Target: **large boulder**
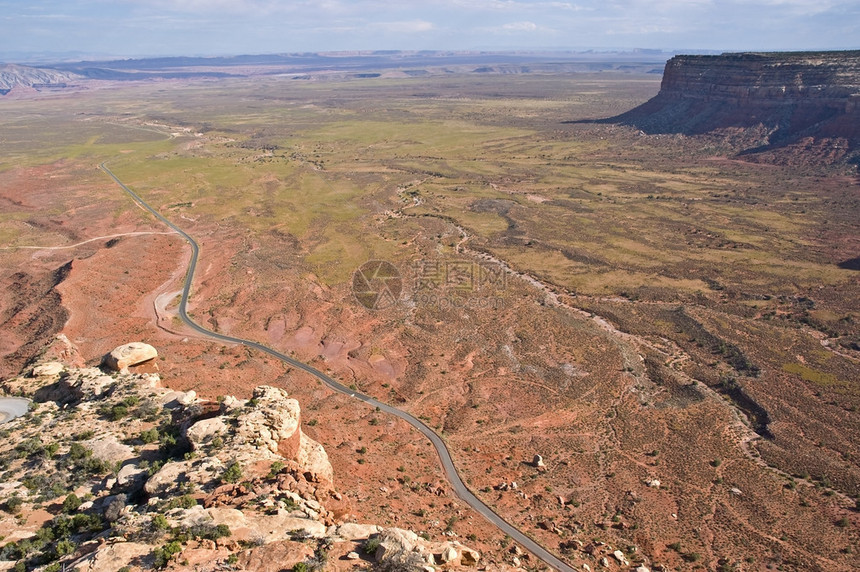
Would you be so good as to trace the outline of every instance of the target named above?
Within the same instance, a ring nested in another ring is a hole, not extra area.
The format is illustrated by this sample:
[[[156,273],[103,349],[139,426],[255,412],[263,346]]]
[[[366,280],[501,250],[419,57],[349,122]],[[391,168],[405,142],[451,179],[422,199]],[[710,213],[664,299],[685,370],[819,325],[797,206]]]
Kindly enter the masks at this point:
[[[186,432],[186,436],[194,449],[198,450],[217,436],[221,436],[227,434],[230,428],[221,416],[198,421],[189,427]]]
[[[329,536],[340,539],[351,541],[366,539],[375,534],[378,534],[381,530],[379,526],[372,524],[346,523],[331,528],[328,532]]]
[[[267,544],[241,552],[238,561],[240,569],[258,572],[279,572],[292,569],[292,567],[313,557],[314,553],[313,549],[309,544],[291,541],[281,541]]]
[[[468,566],[477,566],[480,559],[480,553],[473,549],[463,546],[460,547],[461,553],[461,564]]]
[[[63,363],[55,361],[51,361],[37,365],[32,368],[31,373],[32,377],[53,377],[58,375],[63,372],[66,366]]]
[[[117,347],[104,357],[103,362],[107,367],[116,371],[121,371],[125,370],[129,367],[148,361],[157,357],[157,350],[151,345],[141,342],[133,342]]]
[[[417,553],[420,551],[418,535],[410,530],[395,528],[389,528],[383,530],[378,536],[378,545],[373,557],[378,562],[382,562],[388,560],[400,561],[414,552]]]
[[[82,445],[92,451],[92,456],[113,465],[121,463],[135,456],[131,447],[118,441],[115,435],[109,435],[84,441],[83,440]]]
[[[130,561],[147,556],[152,552],[153,547],[149,545],[135,542],[116,542],[108,544],[104,544],[96,550],[70,565],[65,569],[80,572],[114,572],[127,565]]]

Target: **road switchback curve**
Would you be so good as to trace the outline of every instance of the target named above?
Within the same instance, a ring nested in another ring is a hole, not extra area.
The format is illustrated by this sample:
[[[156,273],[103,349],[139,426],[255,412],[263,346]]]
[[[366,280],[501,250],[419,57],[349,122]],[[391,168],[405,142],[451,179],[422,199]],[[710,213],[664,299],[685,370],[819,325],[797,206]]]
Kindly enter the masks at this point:
[[[157,211],[135,192],[127,186],[103,163],[98,166],[137,203],[164,224],[181,236],[191,247],[192,255],[188,266],[178,310],[180,317],[185,324],[200,334],[211,339],[234,344],[239,344],[258,350],[294,367],[304,371],[320,380],[332,390],[356,399],[405,421],[423,434],[434,446],[447,479],[455,495],[512,539],[551,567],[561,572],[574,572],[573,568],[509,523],[473,494],[460,477],[447,447],[441,437],[420,420],[408,413],[349,388],[314,367],[257,342],[214,332],[196,323],[187,313],[187,306],[199,254],[199,246],[193,238]]]

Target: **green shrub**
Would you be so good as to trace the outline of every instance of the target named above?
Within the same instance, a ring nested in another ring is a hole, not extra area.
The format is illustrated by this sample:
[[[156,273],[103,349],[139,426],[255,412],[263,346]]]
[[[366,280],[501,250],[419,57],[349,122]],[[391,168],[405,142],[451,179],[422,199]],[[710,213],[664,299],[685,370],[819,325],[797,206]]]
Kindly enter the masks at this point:
[[[682,555],[683,559],[689,562],[695,563],[700,561],[702,557],[700,553],[695,552],[691,552],[693,553],[689,553]]]
[[[13,495],[6,500],[5,506],[5,510],[11,514],[15,514],[19,512],[23,503],[23,499],[22,499],[17,495]]]
[[[15,446],[15,450],[19,458],[35,456],[41,454],[44,449],[40,439],[35,437],[26,439],[20,442]]]
[[[188,494],[177,497],[175,497],[169,500],[164,507],[164,510],[169,510],[177,508],[181,508],[188,509],[193,507],[197,505],[197,500],[193,497]]]
[[[70,528],[77,533],[86,532],[99,532],[104,528],[104,524],[102,520],[98,515],[92,514],[75,514],[70,521]]]
[[[232,533],[227,524],[220,524],[216,526],[209,524],[194,525],[187,531],[190,536],[196,539],[206,539],[215,541],[222,538],[231,536]]]
[[[169,523],[165,516],[158,514],[154,514],[151,519],[151,526],[156,530],[166,530],[170,528]]]
[[[368,555],[373,555],[381,543],[380,539],[377,537],[373,537],[366,540],[363,546],[363,551]]]
[[[62,507],[62,512],[67,513],[67,514],[75,511],[81,506],[82,502],[73,491],[72,493],[68,494],[63,502]]]
[[[123,404],[116,404],[109,408],[105,408],[100,411],[102,414],[112,421],[118,421],[122,419],[128,415],[128,407]]]
[[[236,461],[232,461],[227,467],[223,473],[221,477],[222,482],[229,483],[237,483],[242,477],[242,472],[240,464]]]
[[[160,569],[166,567],[173,556],[181,552],[182,548],[181,544],[177,541],[172,541],[161,547],[156,548],[153,552],[155,568]]]
[[[274,461],[271,465],[267,478],[273,478],[278,475],[285,466],[283,462],[279,461]]]
[[[144,431],[139,435],[139,439],[146,444],[152,443],[158,441],[159,437],[159,431],[154,427]]]
[[[49,445],[45,446],[44,450],[44,454],[46,458],[52,458],[56,454],[59,449],[59,443],[50,443]]]
[[[450,532],[453,528],[456,523],[459,519],[458,515],[453,515],[446,520],[446,525],[445,530]]]
[[[66,539],[61,539],[63,540],[58,541],[55,548],[55,552],[58,557],[67,556],[65,555],[73,554],[77,548],[76,544],[70,540]]]
[[[75,461],[79,460],[84,459],[92,455],[92,451],[77,442],[73,442],[70,447],[69,453],[68,455],[70,459]]]

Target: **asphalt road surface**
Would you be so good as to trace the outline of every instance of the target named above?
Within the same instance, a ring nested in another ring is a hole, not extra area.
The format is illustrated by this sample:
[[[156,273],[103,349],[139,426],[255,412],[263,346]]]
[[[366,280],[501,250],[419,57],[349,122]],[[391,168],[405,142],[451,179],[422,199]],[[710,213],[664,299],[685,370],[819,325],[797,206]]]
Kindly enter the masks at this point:
[[[448,449],[442,438],[421,421],[414,416],[347,387],[313,367],[257,342],[218,333],[207,329],[194,322],[187,314],[187,305],[199,254],[199,247],[192,237],[163,216],[126,185],[103,163],[99,167],[117,183],[132,199],[158,219],[185,239],[191,247],[192,255],[188,267],[178,311],[183,322],[197,332],[209,338],[233,344],[239,344],[258,350],[312,375],[320,380],[333,390],[361,401],[406,421],[429,439],[435,448],[451,488],[455,495],[527,550],[542,560],[549,566],[562,572],[574,572],[573,568],[565,563],[498,515],[471,492],[460,478]]]

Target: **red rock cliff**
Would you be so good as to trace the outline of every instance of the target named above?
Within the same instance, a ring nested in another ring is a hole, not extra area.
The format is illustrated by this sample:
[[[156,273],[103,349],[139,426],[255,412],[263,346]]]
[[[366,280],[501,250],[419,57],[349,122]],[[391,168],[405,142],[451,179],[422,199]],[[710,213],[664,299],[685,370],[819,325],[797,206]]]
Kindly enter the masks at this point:
[[[648,133],[670,133],[701,134],[728,128],[756,128],[766,134],[765,144],[756,150],[768,150],[804,141],[834,140],[834,145],[848,151],[840,154],[843,159],[854,160],[860,149],[860,51],[834,52],[750,53],[725,54],[717,56],[677,56],[667,61],[659,94],[644,104],[609,121],[633,125]]]

